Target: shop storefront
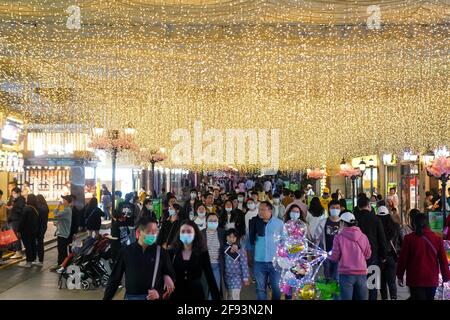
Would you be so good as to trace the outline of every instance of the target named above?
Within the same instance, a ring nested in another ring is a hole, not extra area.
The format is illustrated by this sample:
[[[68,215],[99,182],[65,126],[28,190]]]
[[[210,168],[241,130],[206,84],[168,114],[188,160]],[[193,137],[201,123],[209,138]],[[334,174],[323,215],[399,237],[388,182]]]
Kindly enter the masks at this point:
[[[25,168],[22,182],[26,181],[29,182],[31,191],[36,194],[42,194],[46,199],[51,207],[57,204],[60,200],[61,195],[66,194],[71,194],[76,196],[75,205],[80,208],[84,206],[86,201],[96,194],[96,179],[97,175],[96,170],[98,160],[94,153],[88,149],[89,137],[88,133],[84,133],[80,126],[60,126],[56,125],[51,127],[40,125],[29,125],[25,147],[25,158],[24,160]]]
[[[10,185],[9,183],[14,181],[20,185],[22,178],[24,163],[24,157],[22,152],[24,139],[24,126],[21,120],[13,117],[0,114],[1,130],[0,166],[0,188],[4,193],[4,200],[10,195]]]

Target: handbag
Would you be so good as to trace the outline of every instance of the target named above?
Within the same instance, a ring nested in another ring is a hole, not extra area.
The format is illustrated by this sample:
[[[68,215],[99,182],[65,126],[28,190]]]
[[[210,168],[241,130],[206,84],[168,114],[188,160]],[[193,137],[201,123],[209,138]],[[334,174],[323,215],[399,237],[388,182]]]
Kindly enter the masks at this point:
[[[11,228],[10,230],[2,231],[0,233],[0,247],[6,247],[12,244],[17,241],[18,241],[18,239],[15,233]]]

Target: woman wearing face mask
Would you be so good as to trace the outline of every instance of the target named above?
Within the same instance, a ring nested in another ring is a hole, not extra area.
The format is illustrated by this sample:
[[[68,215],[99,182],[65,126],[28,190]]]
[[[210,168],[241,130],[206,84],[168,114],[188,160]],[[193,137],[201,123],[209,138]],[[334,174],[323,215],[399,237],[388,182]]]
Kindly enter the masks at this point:
[[[290,220],[301,220],[304,222],[302,218],[301,211],[300,207],[298,205],[294,204],[290,205],[288,210],[286,211],[283,219],[285,223]]]
[[[191,189],[190,194],[190,198],[185,204],[183,210],[183,218],[187,219],[194,220],[196,214],[195,209],[198,205],[200,201],[198,197],[198,195],[196,189]]]
[[[217,286],[211,265],[209,254],[201,233],[196,224],[192,221],[186,220],[180,227],[179,232],[175,240],[171,246],[170,254],[175,272],[176,283],[175,290],[171,297],[174,301],[199,301],[206,300],[207,296],[204,291],[202,283],[202,275],[204,275],[206,280],[209,292],[213,300],[220,300],[221,298],[219,290]]]
[[[245,234],[241,239],[242,244],[244,244],[247,251],[248,263],[250,272],[253,268],[253,264],[254,250],[250,242],[249,231],[249,226],[250,220],[258,215],[258,210],[256,206],[255,202],[252,198],[248,198],[246,204],[247,210],[245,216]]]
[[[147,198],[147,199],[144,200],[142,209],[140,213],[140,217],[149,216],[154,218],[155,219],[156,219],[156,215],[153,210],[153,204],[152,200]]]
[[[211,266],[213,272],[217,287],[222,291],[223,286],[222,286],[224,271],[224,258],[225,234],[225,230],[219,227],[219,220],[217,215],[213,213],[209,213],[207,216],[207,228],[201,231],[203,238],[205,242],[204,244],[208,250]],[[211,296],[208,297],[211,299]]]
[[[240,237],[245,235],[245,224],[244,215],[242,211],[236,208],[233,208],[233,200],[227,200],[224,204],[224,209],[223,209],[219,219],[219,227],[225,230],[236,229]]]
[[[206,220],[206,214],[207,212],[206,207],[203,203],[199,203],[195,210],[196,214],[196,215],[193,220],[194,222],[198,227],[201,231],[205,229],[207,225]]]
[[[275,193],[272,200],[273,206],[273,214],[283,221],[284,218],[286,209],[284,205],[281,203],[280,196],[278,193]]]
[[[173,242],[179,229],[180,222],[179,219],[179,213],[181,208],[178,204],[174,203],[168,208],[168,212],[169,216],[167,220],[163,221],[161,225],[161,228],[158,239],[158,244],[162,246],[164,249],[168,249],[170,244]]]

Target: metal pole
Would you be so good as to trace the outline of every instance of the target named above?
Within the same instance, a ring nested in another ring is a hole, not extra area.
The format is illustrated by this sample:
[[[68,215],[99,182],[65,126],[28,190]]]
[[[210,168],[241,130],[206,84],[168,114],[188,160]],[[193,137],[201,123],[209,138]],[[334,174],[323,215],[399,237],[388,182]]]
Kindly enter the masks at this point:
[[[356,184],[356,176],[352,176],[351,178],[352,182],[352,196],[353,210],[356,206],[355,204],[355,200]]]
[[[149,191],[153,198],[154,182],[154,176],[155,166],[155,162],[153,161],[151,161],[151,172],[150,185],[150,189]]]
[[[373,166],[371,166],[370,169],[370,192],[372,196],[374,194],[373,181]]]
[[[112,210],[111,214],[114,214],[115,210],[115,182],[116,168],[117,150],[115,147],[112,152],[112,196],[111,194],[112,202]]]

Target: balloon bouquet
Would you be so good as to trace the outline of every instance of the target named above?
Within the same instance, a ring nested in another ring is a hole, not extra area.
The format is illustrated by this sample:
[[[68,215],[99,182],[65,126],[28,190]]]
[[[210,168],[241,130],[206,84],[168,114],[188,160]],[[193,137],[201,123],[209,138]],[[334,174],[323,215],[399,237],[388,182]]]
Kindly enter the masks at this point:
[[[316,276],[327,256],[327,252],[317,246],[307,239],[307,225],[300,220],[289,220],[284,226],[282,237],[275,238],[277,249],[273,262],[275,269],[281,272],[280,291],[286,295],[292,295],[294,299],[298,299],[302,300],[331,299],[333,295],[337,293],[337,284],[333,283],[327,284],[315,281]]]

